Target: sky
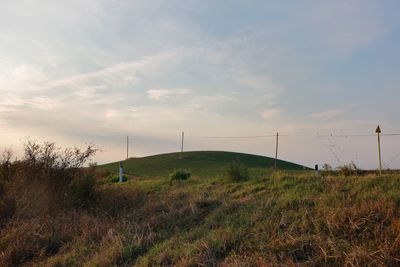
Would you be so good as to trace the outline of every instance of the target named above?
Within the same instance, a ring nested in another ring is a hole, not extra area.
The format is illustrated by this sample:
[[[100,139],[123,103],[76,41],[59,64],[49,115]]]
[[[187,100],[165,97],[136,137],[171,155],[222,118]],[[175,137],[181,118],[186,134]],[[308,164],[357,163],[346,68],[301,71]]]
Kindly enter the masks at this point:
[[[399,117],[400,17],[400,2],[396,0],[276,1],[146,0],[57,0],[0,0],[0,149],[11,148],[18,154],[25,138],[54,141],[61,146],[83,146],[93,142],[101,151],[94,160],[101,163],[124,159],[126,155],[126,135],[131,136],[130,155],[137,157],[180,150],[181,132],[185,131],[185,150],[224,150],[275,156],[275,134],[279,131],[279,158],[310,166],[327,163],[336,166],[354,161],[360,167],[373,169],[378,167],[378,150],[375,129],[379,123],[384,134],[400,133]],[[385,168],[400,168],[400,136],[382,136],[382,155]],[[213,137],[250,137],[255,138],[208,138]],[[372,136],[348,136],[355,134]]]

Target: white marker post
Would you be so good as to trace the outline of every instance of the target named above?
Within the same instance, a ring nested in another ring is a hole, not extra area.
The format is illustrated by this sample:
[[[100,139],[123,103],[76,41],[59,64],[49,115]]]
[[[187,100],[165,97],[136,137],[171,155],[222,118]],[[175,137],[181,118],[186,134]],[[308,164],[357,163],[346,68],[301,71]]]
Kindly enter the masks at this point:
[[[319,167],[317,163],[315,166],[315,174],[316,178],[319,178]]]
[[[382,174],[382,168],[381,151],[380,138],[381,130],[379,124],[378,127],[377,127],[375,132],[376,132],[378,139],[378,145],[379,161],[379,170],[381,176]]]
[[[122,183],[123,183],[123,165],[122,160],[119,165],[119,182]]]

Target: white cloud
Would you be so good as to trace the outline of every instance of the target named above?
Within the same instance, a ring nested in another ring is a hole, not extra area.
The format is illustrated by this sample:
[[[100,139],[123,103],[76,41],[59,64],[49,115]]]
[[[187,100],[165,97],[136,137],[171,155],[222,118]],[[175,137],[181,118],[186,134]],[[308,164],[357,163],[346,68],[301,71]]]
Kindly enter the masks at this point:
[[[149,99],[156,101],[159,101],[167,99],[171,97],[172,96],[182,95],[186,95],[190,93],[190,90],[184,89],[178,90],[158,89],[151,89],[146,92],[146,93]]]
[[[272,109],[264,110],[261,114],[264,119],[269,120],[275,118],[276,118],[276,116],[282,112],[280,109],[276,109],[274,108]]]
[[[309,115],[310,118],[319,120],[323,121],[327,121],[335,119],[339,117],[340,116],[345,114],[345,111],[340,109],[330,109],[332,110],[322,111],[324,112],[314,113]]]
[[[172,91],[163,89],[152,89],[147,91],[147,95],[149,99],[157,101],[164,99],[169,98],[169,97],[172,93]]]
[[[56,99],[55,98],[51,98],[44,96],[37,96],[39,97],[34,97],[31,99],[26,100],[26,105],[30,106],[33,108],[43,110],[50,111],[58,107],[62,107],[62,103]]]

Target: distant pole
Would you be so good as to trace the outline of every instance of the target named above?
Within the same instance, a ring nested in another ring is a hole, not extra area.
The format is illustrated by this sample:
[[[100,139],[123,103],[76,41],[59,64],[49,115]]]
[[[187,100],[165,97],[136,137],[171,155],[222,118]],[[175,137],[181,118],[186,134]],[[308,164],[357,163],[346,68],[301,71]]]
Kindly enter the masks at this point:
[[[276,136],[276,147],[275,162],[275,169],[277,169],[278,152],[278,147],[279,137],[279,133],[277,133]]]
[[[126,159],[129,159],[129,136],[127,136],[127,142],[126,155]]]
[[[379,170],[381,176],[382,174],[382,167],[381,152],[380,138],[381,130],[379,124],[376,130],[377,135],[378,139],[378,145],[379,161]]]
[[[182,136],[181,151],[181,158],[183,159],[184,145],[184,132],[182,132]]]

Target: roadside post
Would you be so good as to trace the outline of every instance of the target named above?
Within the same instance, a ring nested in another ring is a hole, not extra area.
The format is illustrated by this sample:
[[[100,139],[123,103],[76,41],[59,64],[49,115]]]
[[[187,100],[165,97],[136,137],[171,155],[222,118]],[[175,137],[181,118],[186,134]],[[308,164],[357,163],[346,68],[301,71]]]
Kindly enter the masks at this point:
[[[119,183],[122,183],[123,181],[123,165],[122,160],[119,165]]]

